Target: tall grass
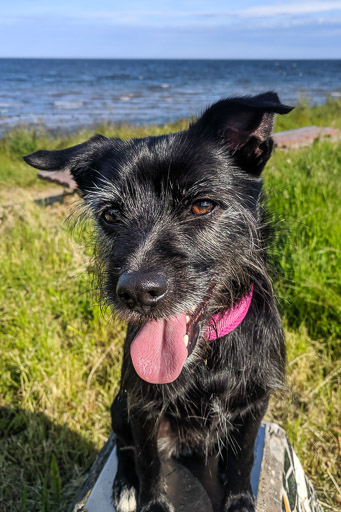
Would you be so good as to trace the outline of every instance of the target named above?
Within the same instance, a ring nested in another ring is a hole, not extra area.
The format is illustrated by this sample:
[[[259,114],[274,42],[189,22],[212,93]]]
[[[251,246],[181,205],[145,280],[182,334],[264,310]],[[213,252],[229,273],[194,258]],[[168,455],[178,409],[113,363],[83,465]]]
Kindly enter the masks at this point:
[[[109,314],[101,311],[91,292],[91,256],[81,243],[89,235],[81,232],[71,234],[69,226],[63,222],[73,206],[61,205],[41,209],[20,191],[37,191],[35,173],[21,163],[21,156],[42,147],[54,148],[80,142],[92,134],[87,130],[71,135],[60,134],[53,138],[45,132],[22,129],[8,133],[0,142],[0,178],[2,201],[0,205],[0,478],[0,511],[44,512],[65,512],[76,489],[110,432],[109,406],[118,388],[124,326]],[[264,174],[269,208],[276,227],[273,246],[273,258],[276,269],[275,283],[286,331],[288,351],[288,392],[272,399],[268,416],[285,428],[326,509],[341,509],[341,500],[335,482],[340,481],[341,416],[340,317],[340,212],[340,143],[316,142],[313,146],[293,151],[276,151]],[[340,102],[310,109],[303,105],[301,113],[294,113],[277,123],[278,130],[308,124],[339,124]],[[98,130],[105,134],[126,137],[172,131],[184,124],[138,128],[105,126]]]
[[[275,285],[286,330],[288,357],[288,394],[273,398],[268,415],[284,427],[317,491],[326,508],[341,508],[341,496],[335,482],[341,479],[340,463],[341,447],[341,341],[341,200],[341,143],[317,142],[313,146],[290,152],[276,152],[265,173],[265,187],[268,194],[268,208],[273,212],[275,228],[272,252],[274,264],[280,273],[275,276]]]
[[[108,408],[118,386],[123,328],[113,320],[103,319],[99,307],[92,303],[91,282],[88,270],[88,256],[74,242],[67,229],[62,224],[67,209],[42,210],[28,203],[4,209],[2,216],[0,251],[1,258],[0,281],[0,331],[1,335],[0,354],[1,365],[0,390],[0,475],[0,510],[17,510],[22,494],[24,501],[24,510],[49,510],[63,510],[75,486],[109,433]],[[103,353],[107,359],[101,363]],[[63,491],[57,491],[62,484]]]

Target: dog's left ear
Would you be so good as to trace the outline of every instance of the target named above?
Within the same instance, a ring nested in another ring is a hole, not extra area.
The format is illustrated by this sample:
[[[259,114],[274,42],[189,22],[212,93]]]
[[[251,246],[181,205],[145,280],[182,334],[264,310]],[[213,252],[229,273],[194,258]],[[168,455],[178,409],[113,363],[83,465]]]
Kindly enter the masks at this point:
[[[267,92],[256,96],[231,98],[219,101],[207,109],[197,122],[191,126],[189,130],[198,130],[204,134],[223,141],[233,156],[238,166],[247,172],[256,175],[260,174],[271,154],[273,143],[271,136],[275,114],[287,114],[294,108],[281,103],[277,94],[273,92]]]

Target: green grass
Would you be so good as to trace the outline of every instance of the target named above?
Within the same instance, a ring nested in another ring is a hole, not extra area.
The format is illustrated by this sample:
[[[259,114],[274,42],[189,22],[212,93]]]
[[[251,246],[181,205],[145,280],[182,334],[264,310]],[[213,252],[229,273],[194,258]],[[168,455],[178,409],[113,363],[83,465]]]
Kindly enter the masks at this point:
[[[303,98],[291,113],[285,116],[277,116],[275,131],[279,131],[293,129],[305,126],[315,125],[320,126],[329,126],[337,128],[341,128],[341,100],[334,101],[330,96],[327,101],[321,105],[315,106],[310,106],[308,101]]]
[[[63,220],[72,208],[69,204],[41,209],[33,204],[27,191],[35,192],[45,184],[36,185],[35,173],[21,162],[21,155],[42,147],[55,148],[82,141],[92,134],[85,129],[78,134],[50,136],[42,129],[35,131],[22,128],[8,134],[0,143],[0,269],[0,511],[41,512],[65,512],[75,491],[110,432],[109,406],[118,388],[120,363],[124,328],[117,320],[102,312],[91,294],[91,270],[90,249],[83,249],[82,242],[88,235],[77,230],[73,234]],[[284,427],[325,508],[332,510],[341,509],[341,500],[335,482],[340,482],[341,419],[340,310],[340,239],[340,166],[341,144],[326,141],[295,151],[276,151],[264,174],[269,206],[276,226],[273,254],[276,266],[280,271],[274,278],[286,331],[288,351],[288,392],[272,399],[268,417]],[[305,106],[277,123],[278,130],[312,124],[340,126],[340,102],[331,103],[311,109]],[[105,126],[98,130],[104,134],[126,137],[177,130],[181,125],[160,127]]]
[[[109,323],[103,319],[99,307],[92,304],[91,285],[88,270],[88,257],[75,243],[69,233],[62,225],[65,209],[41,210],[28,204],[5,209],[3,213],[1,235],[0,306],[1,359],[0,402],[1,447],[0,452],[0,510],[19,510],[18,505],[25,486],[26,510],[48,510],[46,502],[50,504],[50,510],[65,510],[65,505],[79,480],[109,434],[108,407],[118,388],[119,374],[119,362],[124,331],[114,320]],[[61,485],[64,489],[56,494],[55,489]],[[18,472],[21,476],[18,486]]]
[[[340,483],[341,427],[341,232],[341,143],[317,142],[313,146],[290,152],[276,151],[265,172],[265,183],[268,196],[268,208],[273,212],[276,229],[274,239],[273,257],[276,268],[280,269],[280,274],[275,277],[275,285],[286,330],[288,358],[288,394],[273,398],[268,415],[270,419],[279,423],[285,428],[290,439],[325,508],[341,509],[341,495],[333,480]]]
[[[341,188],[341,143],[316,142],[313,146],[290,152],[277,151],[269,163],[264,174],[265,178],[265,187],[268,197],[268,209],[273,212],[276,228],[273,244],[277,251],[273,251],[275,267],[282,269],[283,277],[278,284],[278,292],[288,304],[283,306],[290,327],[295,329],[304,323],[308,332],[314,339],[334,337],[341,338],[341,326],[339,322],[341,311],[340,293],[341,288],[340,246],[341,234],[340,210]]]

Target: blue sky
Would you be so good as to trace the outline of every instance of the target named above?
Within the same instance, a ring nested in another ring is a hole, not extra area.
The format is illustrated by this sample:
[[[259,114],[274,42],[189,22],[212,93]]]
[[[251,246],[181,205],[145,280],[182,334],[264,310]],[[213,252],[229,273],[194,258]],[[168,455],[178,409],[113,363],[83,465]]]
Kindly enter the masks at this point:
[[[61,0],[57,3],[50,0],[2,0],[0,23],[0,57],[7,57],[163,58],[341,58],[341,0],[315,0],[259,1],[241,0],[232,2],[220,0],[140,0]]]

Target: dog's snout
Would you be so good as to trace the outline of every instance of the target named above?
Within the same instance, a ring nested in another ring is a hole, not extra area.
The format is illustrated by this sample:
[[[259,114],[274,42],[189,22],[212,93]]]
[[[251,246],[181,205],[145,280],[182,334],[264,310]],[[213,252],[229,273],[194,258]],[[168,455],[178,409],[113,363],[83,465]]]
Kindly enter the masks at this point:
[[[153,272],[144,273],[137,271],[138,272],[124,273],[122,274],[119,279],[116,290],[117,295],[121,301],[131,309],[137,306],[148,306],[150,307],[156,305],[161,298],[165,295],[168,287],[168,282],[166,277],[164,274]]]

